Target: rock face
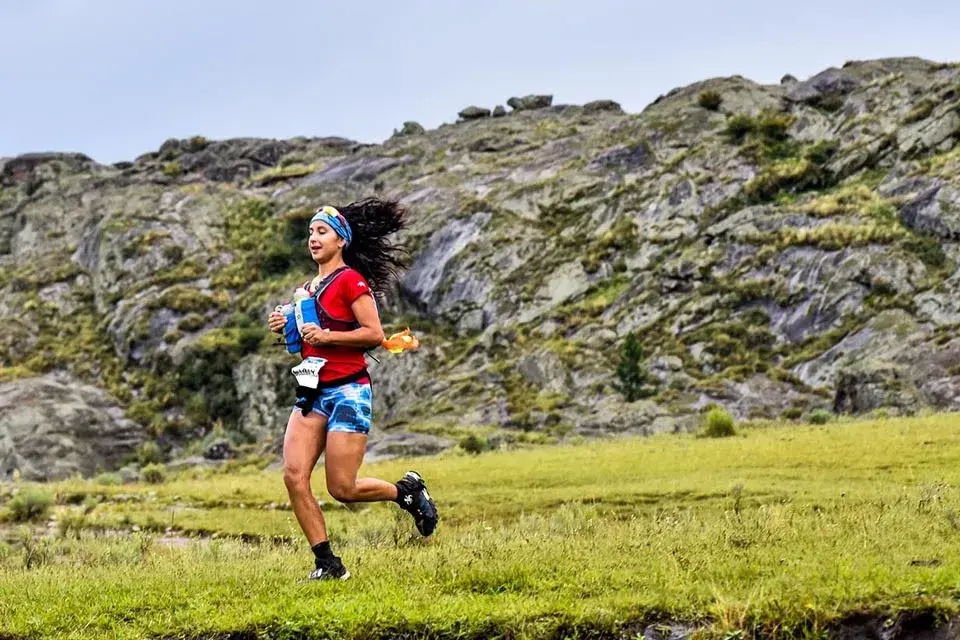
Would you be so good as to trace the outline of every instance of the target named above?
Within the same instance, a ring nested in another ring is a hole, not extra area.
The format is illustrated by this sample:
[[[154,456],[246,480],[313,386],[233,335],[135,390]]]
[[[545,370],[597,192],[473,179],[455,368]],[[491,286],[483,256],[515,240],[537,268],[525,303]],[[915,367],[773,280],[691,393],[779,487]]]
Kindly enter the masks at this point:
[[[375,194],[398,199],[408,208],[408,227],[396,237],[410,255],[409,268],[378,304],[388,333],[411,327],[424,346],[400,356],[375,351],[373,456],[414,455],[454,446],[467,428],[484,426],[498,443],[535,430],[540,438],[692,429],[707,406],[723,405],[738,418],[795,418],[816,407],[851,413],[957,408],[960,403],[960,154],[960,67],[909,58],[853,62],[803,79],[763,86],[742,77],[714,78],[668,91],[640,113],[626,113],[612,100],[557,106],[550,95],[513,97],[505,108],[463,110],[459,121],[428,130],[412,122],[379,145],[340,139],[173,139],[131,161],[105,167],[80,154],[34,154],[0,160],[0,381],[5,385],[0,460],[34,474],[93,472],[148,437],[158,438],[174,457],[228,434],[210,456],[240,455],[231,446],[264,442],[276,450],[293,401],[290,368],[296,360],[263,329],[267,313],[316,270],[304,251],[306,222],[314,208]],[[650,395],[627,403],[616,371],[629,333],[639,337]],[[722,96],[722,111],[704,110],[698,101],[707,91]],[[53,434],[47,415],[55,410],[70,424]],[[66,404],[54,402],[52,390],[66,374]],[[103,430],[117,431],[104,453]]]
[[[936,184],[923,191],[900,209],[900,216],[904,225],[921,234],[932,235],[947,241],[960,241],[960,192],[955,187]]]
[[[134,451],[146,435],[138,425],[122,416],[120,409],[111,403],[101,390],[68,378],[64,379],[44,376],[39,378],[29,378],[0,384],[0,479],[10,479],[16,470],[27,480],[50,480],[66,478],[76,473],[89,474],[111,469]]]
[[[831,96],[841,96],[851,92],[859,84],[859,80],[849,73],[840,69],[832,68],[824,71],[803,82],[789,83],[790,87],[785,95],[786,99],[793,102],[818,103]]]
[[[236,429],[245,438],[256,442],[282,436],[295,399],[294,389],[289,383],[292,376],[289,369],[297,363],[295,356],[286,357],[278,356],[268,357],[252,354],[239,362],[233,372],[233,379],[242,408]]]

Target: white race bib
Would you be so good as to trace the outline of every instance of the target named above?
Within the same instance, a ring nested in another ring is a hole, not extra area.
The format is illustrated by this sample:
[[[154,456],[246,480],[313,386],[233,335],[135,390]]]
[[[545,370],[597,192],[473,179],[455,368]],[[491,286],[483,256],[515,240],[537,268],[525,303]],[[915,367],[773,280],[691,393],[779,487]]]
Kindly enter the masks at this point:
[[[319,371],[325,364],[327,360],[323,358],[313,357],[308,357],[299,364],[291,369],[292,374],[296,377],[298,385],[305,387],[314,389],[318,388],[319,380]]]

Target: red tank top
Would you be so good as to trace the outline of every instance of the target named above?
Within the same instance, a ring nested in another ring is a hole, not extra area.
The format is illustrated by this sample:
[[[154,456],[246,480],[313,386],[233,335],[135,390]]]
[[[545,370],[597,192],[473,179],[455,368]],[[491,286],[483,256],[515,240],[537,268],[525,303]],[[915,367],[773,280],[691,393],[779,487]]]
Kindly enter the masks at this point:
[[[321,323],[321,327],[333,331],[349,331],[359,326],[351,307],[352,303],[362,295],[372,295],[368,284],[361,274],[349,267],[333,275],[333,279],[323,292],[317,301],[317,310]],[[304,341],[301,356],[305,358],[311,356],[323,358],[328,360],[319,373],[319,381],[328,382],[353,375],[365,369],[367,364],[364,354],[367,349],[340,345],[326,345],[314,346]],[[308,291],[314,296],[319,286],[314,288],[312,282],[307,285]],[[355,382],[370,382],[369,377],[365,376]]]

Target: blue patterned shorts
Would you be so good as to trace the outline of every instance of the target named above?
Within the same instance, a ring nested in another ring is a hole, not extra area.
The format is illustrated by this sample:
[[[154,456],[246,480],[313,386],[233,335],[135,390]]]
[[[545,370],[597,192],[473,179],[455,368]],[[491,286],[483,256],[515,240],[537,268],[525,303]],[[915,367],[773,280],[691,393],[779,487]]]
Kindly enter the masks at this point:
[[[335,387],[321,389],[320,394],[312,409],[328,418],[327,432],[340,432],[368,434],[370,430],[372,418],[372,391],[370,383],[348,383]]]

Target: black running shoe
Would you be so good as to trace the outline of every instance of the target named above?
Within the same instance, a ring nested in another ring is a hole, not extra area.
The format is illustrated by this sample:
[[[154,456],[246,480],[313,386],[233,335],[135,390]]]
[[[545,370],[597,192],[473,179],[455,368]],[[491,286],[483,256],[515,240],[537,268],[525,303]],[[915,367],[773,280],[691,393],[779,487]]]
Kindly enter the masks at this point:
[[[434,532],[439,519],[436,506],[429,494],[424,481],[420,475],[413,471],[408,471],[396,484],[403,489],[403,496],[398,502],[400,506],[414,517],[416,527],[422,536],[429,536]]]
[[[346,580],[350,578],[350,574],[341,562],[340,558],[336,556],[320,560],[316,560],[316,569],[309,574],[308,580]]]

